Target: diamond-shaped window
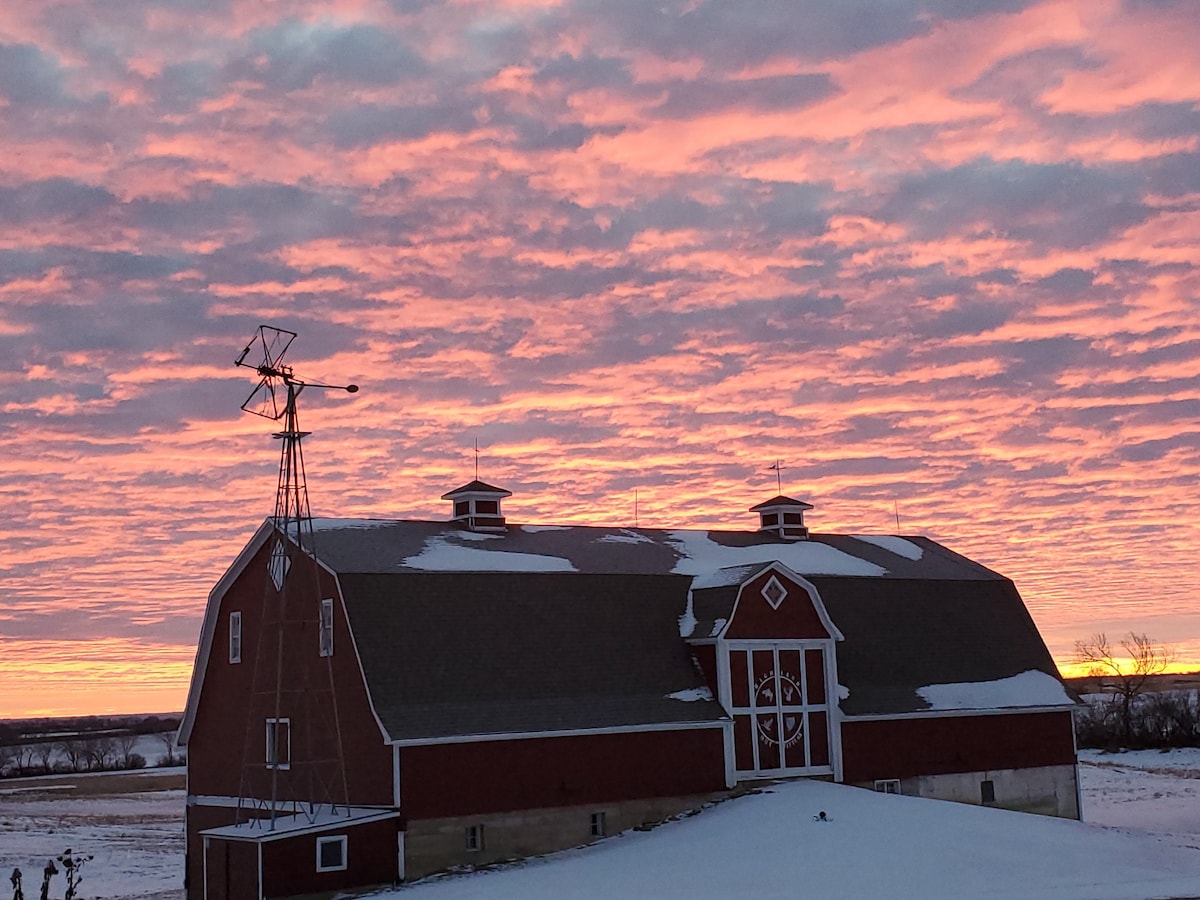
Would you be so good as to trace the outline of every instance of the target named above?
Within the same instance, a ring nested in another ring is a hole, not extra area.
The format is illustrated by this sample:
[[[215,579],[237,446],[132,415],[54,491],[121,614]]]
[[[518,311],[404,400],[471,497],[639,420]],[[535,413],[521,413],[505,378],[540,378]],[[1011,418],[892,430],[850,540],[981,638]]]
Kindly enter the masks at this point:
[[[291,563],[286,549],[281,541],[277,540],[272,550],[271,556],[268,562],[268,570],[277,591],[282,591],[284,582]]]
[[[773,609],[778,609],[786,597],[788,592],[781,582],[773,575],[763,588],[761,593]]]

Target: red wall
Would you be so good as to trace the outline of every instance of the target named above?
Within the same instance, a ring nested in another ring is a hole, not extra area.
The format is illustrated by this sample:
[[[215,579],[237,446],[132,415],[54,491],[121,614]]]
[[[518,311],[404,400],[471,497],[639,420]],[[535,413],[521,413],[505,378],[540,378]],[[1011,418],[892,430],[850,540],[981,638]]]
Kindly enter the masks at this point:
[[[334,762],[305,765],[305,761],[338,759],[327,658],[318,656],[319,598],[335,597],[334,650],[332,664],[350,804],[391,806],[393,800],[391,753],[373,716],[332,575],[316,568],[308,558],[295,557],[288,578],[288,611],[284,635],[285,657],[280,716],[291,718],[292,769],[278,772],[277,796],[309,796],[309,777],[329,778]],[[270,541],[254,557],[222,599],[193,731],[188,746],[189,794],[239,797],[244,773],[249,781],[248,795],[271,796],[270,772],[265,765],[265,718],[274,716],[274,689],[276,673],[276,626],[269,626],[257,667],[255,654],[264,635],[264,612],[276,616],[277,594],[267,588]],[[242,612],[243,647],[241,664],[228,661],[228,614],[236,609]]]
[[[268,898],[337,891],[345,888],[394,883],[398,880],[398,818],[339,830],[331,829],[318,834],[307,834],[263,843],[264,896]],[[347,870],[334,872],[316,872],[316,838],[342,834],[347,836]]]
[[[401,811],[410,820],[657,797],[682,796],[719,791],[725,788],[722,729],[705,729],[578,736],[406,747],[401,750]]]
[[[212,840],[209,845],[207,857],[207,900],[258,900],[258,848],[254,843]],[[189,896],[204,897],[204,883],[202,875],[200,883],[190,888]]]
[[[819,618],[810,596],[804,587],[769,569],[742,587],[734,616],[725,634],[726,639],[827,639],[829,635]],[[773,609],[761,592],[773,575],[787,589],[787,595],[777,609]]]
[[[844,720],[841,729],[844,775],[845,782],[858,782],[923,775],[1074,764],[1075,759],[1071,712],[939,717],[864,721]]]

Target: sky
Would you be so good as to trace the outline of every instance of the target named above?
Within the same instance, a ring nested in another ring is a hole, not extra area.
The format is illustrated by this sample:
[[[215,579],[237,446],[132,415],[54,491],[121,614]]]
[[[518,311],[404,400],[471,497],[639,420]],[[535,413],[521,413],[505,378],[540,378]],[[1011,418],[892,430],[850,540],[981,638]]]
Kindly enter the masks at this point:
[[[263,323],[297,332],[286,358],[301,379],[361,384],[360,393],[305,391],[300,404],[310,500],[315,515],[445,519],[450,490],[478,475],[513,492],[504,507],[510,521],[745,529],[776,488],[813,504],[812,531],[926,535],[1014,579],[1059,663],[1093,633],[1147,632],[1200,669],[1200,530],[1195,509],[1200,460],[1200,16],[1193,0],[333,0],[51,0],[0,7],[0,716],[182,709],[206,594],[273,506],[279,456],[272,423],[239,410],[256,381],[233,361]]]

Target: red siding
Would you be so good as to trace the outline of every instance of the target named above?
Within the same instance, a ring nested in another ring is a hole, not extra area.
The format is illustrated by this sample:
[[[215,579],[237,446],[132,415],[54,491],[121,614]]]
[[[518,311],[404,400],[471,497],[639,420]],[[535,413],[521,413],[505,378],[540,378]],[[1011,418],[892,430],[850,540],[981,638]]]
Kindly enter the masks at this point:
[[[925,717],[921,718],[863,721],[845,720],[841,728],[844,780],[850,782],[871,781],[875,779],[1074,764],[1075,758],[1071,713],[1064,712],[997,715]]]
[[[725,634],[726,639],[759,639],[778,640],[801,639],[828,639],[829,635],[818,615],[812,599],[805,588],[769,569],[742,587],[733,618]],[[773,608],[761,592],[773,575],[787,589],[787,594],[777,609]]]
[[[706,729],[564,737],[406,747],[401,750],[401,809],[408,820],[627,800],[652,797],[686,796],[723,790],[725,786],[722,729]]]
[[[319,834],[311,833],[263,843],[264,896],[268,898],[337,891],[348,888],[393,883],[398,880],[398,818],[338,830],[328,830]],[[342,871],[316,872],[316,845],[318,837],[329,837],[343,834],[347,837],[346,856],[348,868]]]
[[[291,770],[278,770],[277,798],[309,798],[313,781],[334,783],[333,800],[352,804],[390,806],[393,801],[391,748],[385,745],[371,710],[339,599],[334,604],[334,654],[331,659],[349,797],[341,797],[340,779],[333,777],[338,757],[328,663],[318,652],[319,599],[338,596],[334,578],[305,558],[294,557],[289,577],[288,620],[285,627],[284,690],[281,695],[280,716],[291,719]],[[256,662],[259,641],[264,637],[264,601],[277,602],[273,590],[267,594],[269,541],[253,558],[222,599],[188,750],[188,788],[191,795],[239,797],[245,775],[247,796],[271,797],[271,770],[265,766],[265,719],[274,716],[276,628],[268,627],[262,657]],[[228,650],[229,612],[242,611],[242,663],[230,664]]]
[[[258,900],[258,847],[253,843],[225,841],[210,839],[207,851],[207,900]],[[197,893],[194,888],[188,895],[205,897],[205,887],[203,877]]]

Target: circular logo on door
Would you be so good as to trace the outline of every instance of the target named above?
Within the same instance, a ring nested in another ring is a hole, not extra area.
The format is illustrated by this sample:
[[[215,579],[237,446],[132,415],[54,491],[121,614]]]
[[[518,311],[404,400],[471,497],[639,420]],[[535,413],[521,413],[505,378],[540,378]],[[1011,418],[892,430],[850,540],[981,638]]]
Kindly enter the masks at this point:
[[[800,711],[780,710],[778,715],[757,715],[757,730],[763,742],[772,745],[781,743],[789,748],[803,738],[803,716]],[[786,672],[779,676],[778,697],[776,693],[776,680],[773,672],[765,675],[756,683],[755,706],[761,709],[774,707],[800,705],[802,701],[802,690],[798,679]]]

